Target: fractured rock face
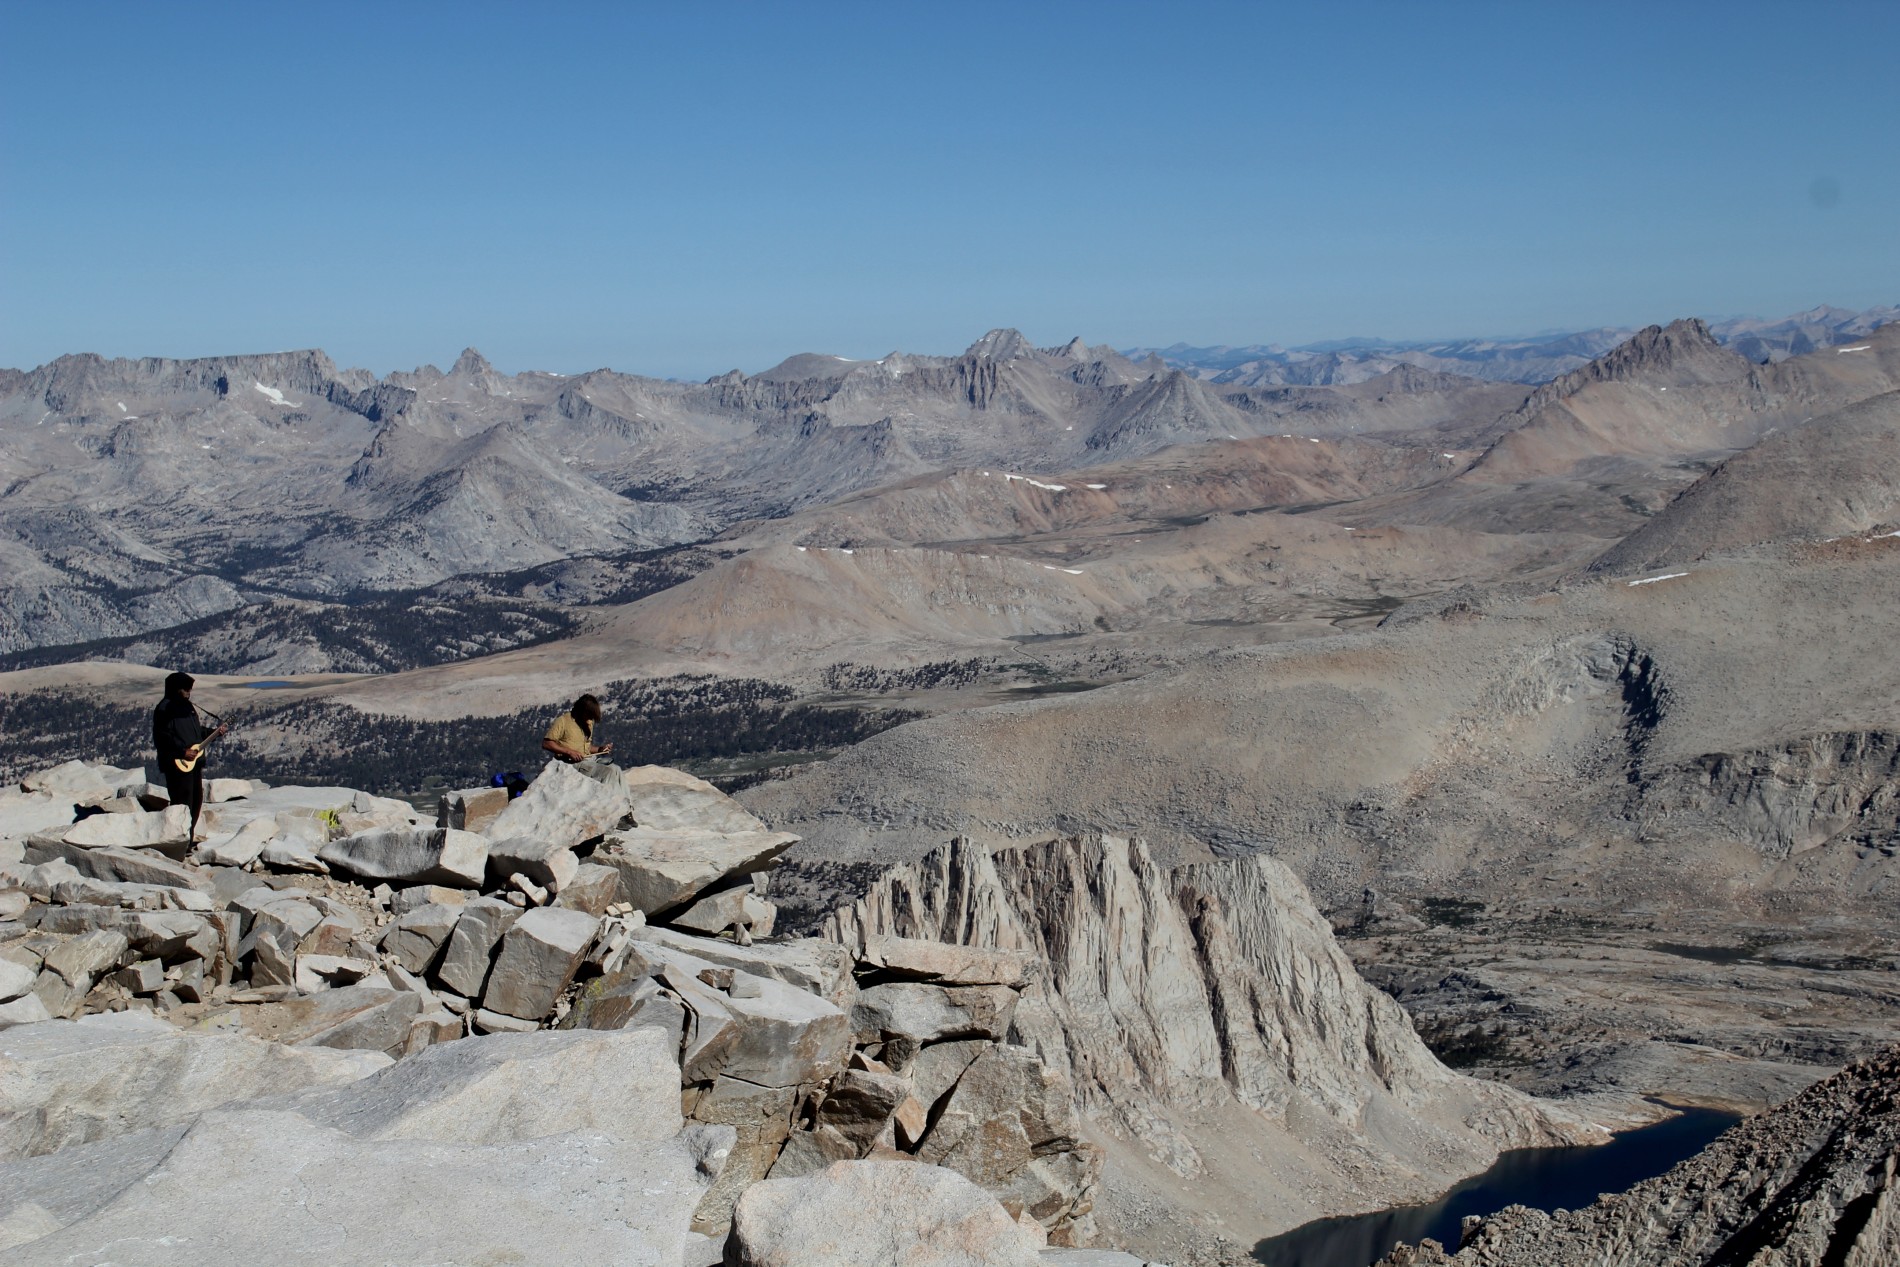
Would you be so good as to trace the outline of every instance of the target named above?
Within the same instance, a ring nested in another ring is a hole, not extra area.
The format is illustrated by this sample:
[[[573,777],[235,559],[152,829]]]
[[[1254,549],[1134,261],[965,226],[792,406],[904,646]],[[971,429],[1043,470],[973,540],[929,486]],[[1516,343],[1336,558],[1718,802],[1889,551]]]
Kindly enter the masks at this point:
[[[503,937],[521,915],[519,908],[497,898],[482,897],[464,905],[437,968],[437,975],[444,985],[465,998],[480,997],[497,949]]]
[[[1029,954],[1048,963],[1045,977],[1027,991],[1011,1023],[1016,1035],[1051,1066],[1067,1071],[1085,1110],[1100,1126],[1180,1173],[1214,1184],[1200,1157],[1205,1120],[1224,1121],[1223,1156],[1242,1138],[1263,1154],[1296,1152],[1314,1159],[1299,1191],[1265,1167],[1243,1180],[1265,1202],[1280,1201],[1291,1211],[1312,1210],[1311,1201],[1364,1203],[1369,1188],[1415,1200],[1439,1192],[1446,1176],[1482,1169],[1502,1148],[1602,1138],[1600,1130],[1510,1089],[1453,1074],[1432,1058],[1397,1003],[1359,978],[1297,879],[1276,860],[1255,857],[1164,870],[1138,844],[1105,835],[993,852],[960,841],[886,875],[856,906],[833,917],[827,935],[867,949],[879,935],[949,941]],[[853,1011],[862,1031],[905,1025],[928,1033],[920,999],[883,1002],[893,983],[863,991]],[[1346,1170],[1327,1157],[1340,1147],[1361,1150],[1375,1162]],[[1376,1146],[1359,1134],[1370,1114],[1382,1123]],[[907,982],[906,991],[944,988]]]

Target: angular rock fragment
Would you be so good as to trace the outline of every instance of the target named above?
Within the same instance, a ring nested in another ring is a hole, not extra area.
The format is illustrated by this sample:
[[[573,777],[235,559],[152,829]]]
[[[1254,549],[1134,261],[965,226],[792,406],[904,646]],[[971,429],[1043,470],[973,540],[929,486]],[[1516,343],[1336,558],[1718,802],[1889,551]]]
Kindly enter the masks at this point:
[[[44,959],[45,970],[54,972],[83,993],[98,976],[124,962],[130,948],[129,939],[121,932],[109,929],[101,929],[83,933],[53,948]]]
[[[248,953],[252,960],[251,978],[254,984],[293,984],[295,955],[299,944],[323,919],[321,911],[312,903],[288,899],[274,902],[256,912],[240,950],[240,958]]]
[[[278,1022],[283,1041],[299,1045],[382,1052],[393,1058],[400,1056],[405,1048],[410,1023],[422,1010],[422,997],[410,991],[398,991],[367,980],[280,1003]]]
[[[560,907],[581,910],[597,916],[606,914],[608,906],[616,900],[619,889],[619,872],[612,868],[592,863],[579,864],[574,876],[558,887],[559,896],[554,905]]]
[[[138,961],[112,974],[111,980],[135,995],[153,994],[165,986],[164,965],[156,960],[147,959]]]
[[[687,1082],[708,1081],[723,1074],[763,1086],[792,1086],[824,1082],[841,1070],[850,1052],[850,1020],[841,1010],[822,999],[773,979],[751,978],[760,987],[756,997],[736,997],[709,987],[697,976],[709,963],[655,946],[650,949],[662,980],[683,1000],[691,1014],[686,1042],[681,1054],[682,1076]]]
[[[577,968],[599,925],[598,918],[580,911],[540,907],[523,914],[507,932],[482,996],[483,1008],[526,1020],[546,1017]]]
[[[432,904],[460,906],[468,902],[472,894],[468,889],[429,884],[406,887],[393,893],[389,902],[389,909],[392,915],[399,917],[422,906]]]
[[[439,804],[437,826],[481,833],[508,804],[510,797],[508,789],[500,787],[482,787],[444,793]]]
[[[254,789],[253,783],[247,779],[222,777],[205,780],[205,800],[207,804],[219,804],[249,797]]]
[[[465,907],[430,903],[412,910],[387,927],[381,941],[381,948],[406,970],[416,974],[424,974],[430,969],[448,941]]]
[[[366,978],[374,971],[374,965],[362,959],[326,954],[297,954],[295,961],[293,982],[299,990],[308,993],[353,984]]]
[[[437,980],[468,999],[480,997],[497,949],[503,937],[521,915],[520,910],[502,900],[484,896],[464,905],[436,970]]]
[[[16,1026],[34,1024],[52,1019],[53,1015],[48,1009],[37,994],[27,993],[15,999],[0,1004],[0,1029],[10,1029]]]
[[[769,1173],[769,1177],[778,1179],[799,1178],[819,1172],[834,1162],[856,1160],[859,1154],[858,1147],[832,1127],[820,1126],[810,1130],[800,1130],[791,1135],[782,1148]]]
[[[831,1127],[855,1146],[857,1156],[863,1156],[883,1132],[901,1104],[910,1098],[910,1084],[898,1075],[852,1069],[839,1076],[821,1105],[815,1120],[817,1125]]]
[[[497,879],[509,878],[518,874],[557,893],[576,876],[580,865],[578,858],[568,845],[546,838],[517,837],[495,840],[489,847],[489,871]]]
[[[22,963],[0,958],[0,1003],[9,1002],[29,993],[38,974],[36,970]]]
[[[319,857],[318,846],[303,835],[280,833],[265,844],[259,855],[259,861],[265,866],[277,871],[313,874],[327,874],[330,866]]]
[[[479,887],[487,873],[489,841],[475,833],[446,828],[393,827],[342,837],[323,846],[318,856],[331,867],[364,879],[402,885],[437,884],[460,888]]]
[[[476,1032],[484,1035],[528,1033],[536,1032],[540,1028],[539,1021],[519,1018],[482,1008],[475,1011],[471,1019]]]

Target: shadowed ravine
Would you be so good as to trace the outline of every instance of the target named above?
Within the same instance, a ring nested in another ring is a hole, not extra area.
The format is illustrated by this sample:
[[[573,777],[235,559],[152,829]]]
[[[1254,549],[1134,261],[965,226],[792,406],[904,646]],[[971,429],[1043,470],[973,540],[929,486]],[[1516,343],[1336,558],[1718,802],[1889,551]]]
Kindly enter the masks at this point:
[[[1663,1122],[1618,1136],[1606,1145],[1514,1150],[1504,1153],[1490,1169],[1457,1185],[1436,1202],[1315,1221],[1257,1244],[1254,1257],[1270,1267],[1371,1267],[1400,1243],[1415,1244],[1428,1237],[1455,1249],[1465,1217],[1489,1215],[1514,1203],[1548,1211],[1587,1206],[1602,1194],[1619,1192],[1662,1173],[1696,1153],[1740,1119],[1736,1114],[1710,1109],[1690,1109]]]

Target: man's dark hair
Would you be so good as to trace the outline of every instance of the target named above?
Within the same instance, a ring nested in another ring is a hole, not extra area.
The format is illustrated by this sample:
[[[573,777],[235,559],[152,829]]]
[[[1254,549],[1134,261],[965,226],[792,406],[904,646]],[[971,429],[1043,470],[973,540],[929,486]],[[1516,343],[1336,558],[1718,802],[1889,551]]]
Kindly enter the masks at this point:
[[[601,720],[602,712],[600,701],[593,694],[584,694],[575,701],[570,711],[574,719],[587,727]]]
[[[164,681],[164,690],[166,695],[171,696],[180,695],[192,689],[195,683],[195,679],[181,671],[169,674]]]

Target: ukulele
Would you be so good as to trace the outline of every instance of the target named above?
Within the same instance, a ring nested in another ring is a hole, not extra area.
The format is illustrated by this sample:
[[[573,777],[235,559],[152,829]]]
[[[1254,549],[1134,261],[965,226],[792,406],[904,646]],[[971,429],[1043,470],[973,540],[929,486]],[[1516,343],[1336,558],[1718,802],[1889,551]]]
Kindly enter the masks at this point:
[[[206,749],[210,743],[228,732],[228,727],[223,718],[206,710],[202,710],[217,723],[217,728],[197,744],[187,749],[185,755],[172,761],[178,771],[188,773],[195,769],[203,759]]]

